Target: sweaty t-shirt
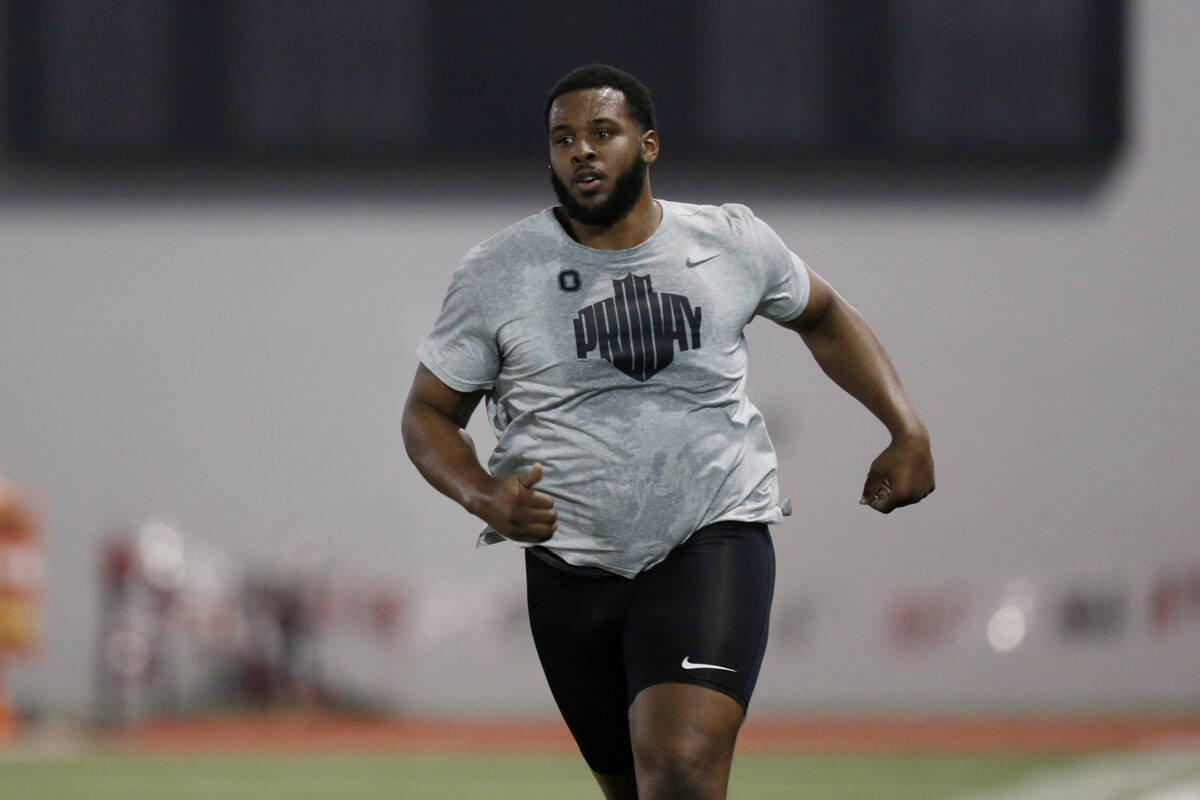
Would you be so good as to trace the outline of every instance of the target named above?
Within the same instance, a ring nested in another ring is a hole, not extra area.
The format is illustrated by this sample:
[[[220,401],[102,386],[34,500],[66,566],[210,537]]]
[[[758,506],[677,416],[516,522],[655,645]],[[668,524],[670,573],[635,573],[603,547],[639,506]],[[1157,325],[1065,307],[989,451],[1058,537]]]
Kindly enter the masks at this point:
[[[455,272],[436,325],[416,350],[421,362],[446,385],[461,392],[486,391],[488,416],[498,441],[487,466],[501,480],[540,461],[545,475],[535,488],[555,499],[559,527],[543,545],[572,565],[597,567],[629,578],[655,564],[700,527],[720,520],[779,522],[782,515],[774,452],[761,415],[746,396],[747,348],[742,329],[758,314],[782,322],[800,315],[808,301],[808,268],[763,221],[742,205],[702,206],[660,200],[663,221],[648,239],[634,248],[614,251],[585,247],[568,236],[550,209],[519,222],[467,252]],[[490,528],[480,536],[483,544],[502,539]]]

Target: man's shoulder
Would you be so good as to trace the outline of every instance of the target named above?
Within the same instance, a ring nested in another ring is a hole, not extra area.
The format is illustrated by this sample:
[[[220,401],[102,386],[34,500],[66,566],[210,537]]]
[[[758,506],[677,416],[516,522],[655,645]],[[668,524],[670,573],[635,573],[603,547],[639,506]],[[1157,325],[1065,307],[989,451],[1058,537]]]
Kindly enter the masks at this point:
[[[751,234],[757,218],[748,206],[737,203],[728,203],[717,205],[684,203],[675,201],[660,200],[684,226],[703,231],[710,234],[740,237]]]
[[[469,268],[477,265],[495,267],[496,263],[511,260],[522,260],[531,252],[558,246],[559,242],[555,229],[557,225],[551,209],[546,209],[538,213],[531,215],[511,225],[471,248],[461,259],[460,268]]]

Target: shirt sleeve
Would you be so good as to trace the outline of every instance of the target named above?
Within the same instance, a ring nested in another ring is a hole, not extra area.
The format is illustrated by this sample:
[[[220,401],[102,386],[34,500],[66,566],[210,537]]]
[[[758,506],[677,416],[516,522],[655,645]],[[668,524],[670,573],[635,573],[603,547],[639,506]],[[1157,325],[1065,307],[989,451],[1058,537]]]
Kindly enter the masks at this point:
[[[764,291],[755,313],[777,322],[786,322],[800,315],[807,305],[810,288],[808,268],[802,259],[792,252],[770,226],[755,216],[751,216],[752,230],[757,240],[760,260],[764,275]]]
[[[500,358],[495,332],[489,329],[487,320],[477,300],[468,270],[460,266],[454,274],[433,330],[421,341],[416,351],[420,361],[446,385],[460,392],[470,392],[492,389],[499,371]]]

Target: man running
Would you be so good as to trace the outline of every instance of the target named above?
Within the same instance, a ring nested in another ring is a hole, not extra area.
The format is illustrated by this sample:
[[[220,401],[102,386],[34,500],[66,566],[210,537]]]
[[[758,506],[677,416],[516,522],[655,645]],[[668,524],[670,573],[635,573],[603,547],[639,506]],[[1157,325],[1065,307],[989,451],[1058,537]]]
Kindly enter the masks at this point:
[[[651,95],[636,78],[612,67],[591,64],[568,73],[550,92],[545,109],[552,183],[560,204],[520,222],[470,250],[456,269],[437,324],[417,349],[420,362],[404,412],[403,433],[408,454],[427,481],[487,523],[481,542],[514,541],[525,549],[530,626],[551,691],[583,755],[608,799],[724,798],[736,739],[763,657],[774,581],[774,556],[768,528],[791,510],[780,499],[775,455],[761,415],[747,397],[745,326],[758,314],[797,332],[823,370],[886,425],[892,442],[871,464],[860,501],[883,513],[920,500],[935,488],[929,437],[877,338],[862,317],[744,205],[703,206],[653,199],[648,174],[660,154]],[[482,398],[498,442],[485,470],[463,428]]]

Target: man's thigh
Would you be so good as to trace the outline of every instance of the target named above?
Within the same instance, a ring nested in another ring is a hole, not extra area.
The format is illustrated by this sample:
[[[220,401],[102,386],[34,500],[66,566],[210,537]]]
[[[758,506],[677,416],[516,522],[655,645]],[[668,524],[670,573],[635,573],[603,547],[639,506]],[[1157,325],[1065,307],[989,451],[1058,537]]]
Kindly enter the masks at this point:
[[[700,530],[659,564],[630,581],[615,575],[585,574],[576,569],[554,566],[530,551],[525,552],[530,622],[535,645],[554,698],[588,765],[599,774],[623,773],[634,765],[627,710],[641,690],[659,683],[685,683],[708,687],[733,698],[744,711],[754,688],[765,647],[774,579],[774,553],[766,526],[755,523],[719,523]]]
[[[668,682],[694,684],[717,690],[735,699],[745,710],[755,686],[766,644],[775,572],[773,545],[766,526],[758,523],[723,522],[701,528],[662,562],[634,578],[635,592],[628,611],[623,643],[630,702],[645,687]]]
[[[622,633],[631,585],[627,579],[612,575],[605,576],[582,574],[553,566],[527,550],[526,555],[527,592],[531,632],[551,692],[589,767],[598,774],[626,773],[633,765],[628,719],[628,697],[622,648]]]

